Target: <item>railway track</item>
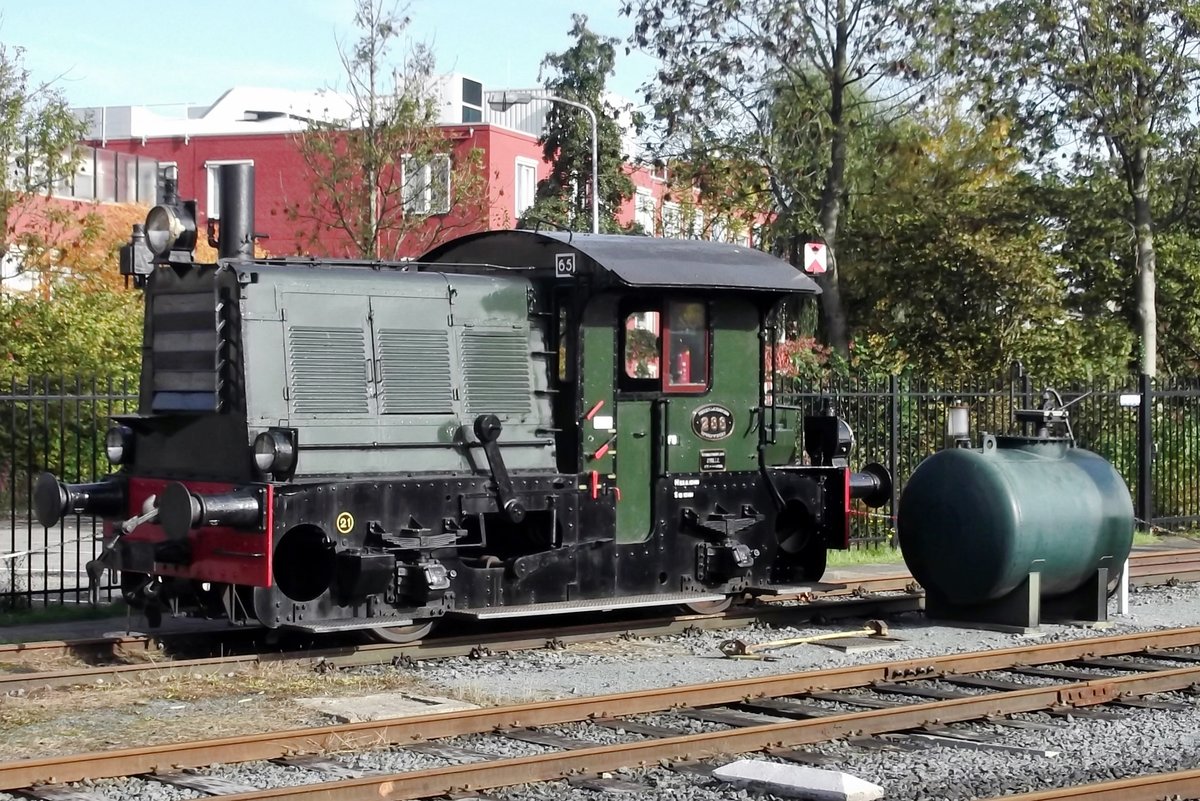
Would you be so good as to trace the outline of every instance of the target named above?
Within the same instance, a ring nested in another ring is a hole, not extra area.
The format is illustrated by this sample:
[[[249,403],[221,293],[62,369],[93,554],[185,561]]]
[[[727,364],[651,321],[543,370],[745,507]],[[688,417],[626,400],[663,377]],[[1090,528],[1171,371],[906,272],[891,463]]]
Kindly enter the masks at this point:
[[[639,767],[660,765],[701,776],[712,768],[699,760],[722,755],[764,753],[778,759],[811,764],[821,759],[803,747],[843,738],[924,737],[947,747],[988,747],[989,741],[955,726],[977,720],[1020,729],[1043,725],[1020,716],[1033,711],[1080,718],[1135,714],[1151,709],[1192,710],[1193,702],[1155,700],[1155,693],[1193,692],[1200,680],[1200,627],[1195,627],[780,675],[637,692],[421,716],[0,764],[0,788],[44,798],[87,798],[87,788],[67,783],[122,777],[187,786],[230,801],[287,798],[344,801],[385,798],[425,798],[561,779],[580,779]],[[261,789],[223,779],[213,766],[271,762],[306,771],[305,783]],[[400,773],[356,769],[336,755],[379,749],[404,751],[428,763]],[[490,741],[535,743],[538,753],[515,757],[496,755]],[[617,742],[602,745],[563,728],[598,727],[621,734]],[[1134,798],[1142,795],[1038,795],[1027,798]],[[676,723],[704,720],[707,729],[693,734]],[[1196,771],[1169,781],[1194,780]]]
[[[881,598],[844,598],[840,600],[821,600],[798,606],[771,605],[735,609],[713,615],[680,615],[640,620],[623,620],[560,628],[551,631],[529,632],[479,633],[456,637],[437,637],[406,645],[376,644],[292,651],[234,654],[209,658],[144,661],[23,673],[0,673],[0,696],[22,690],[90,684],[155,680],[164,677],[231,673],[269,663],[286,662],[310,665],[321,670],[464,656],[482,656],[498,652],[523,651],[602,641],[626,634],[645,637],[677,635],[692,629],[724,629],[744,627],[754,622],[793,623],[817,617],[825,619],[891,614],[922,609],[923,597],[910,595]],[[44,653],[55,653],[59,644],[49,643]],[[149,647],[141,655],[155,653]]]
[[[1151,774],[1124,779],[1022,794],[1006,795],[988,801],[997,801],[1002,798],[1006,801],[1160,801],[1171,798],[1200,798],[1200,769],[1158,774]]]
[[[754,606],[734,608],[716,615],[683,615],[594,623],[556,629],[549,638],[543,630],[533,632],[473,633],[462,636],[433,637],[413,644],[344,645],[327,648],[269,651],[255,647],[254,630],[219,629],[223,649],[230,634],[242,642],[233,642],[233,652],[214,657],[169,659],[160,657],[160,650],[174,638],[131,636],[79,640],[0,644],[0,662],[6,658],[78,656],[89,662],[102,661],[103,665],[19,673],[0,673],[0,695],[39,688],[142,681],[179,676],[209,675],[243,671],[266,663],[289,662],[331,669],[538,649],[601,641],[625,634],[647,637],[678,635],[690,629],[724,629],[742,627],[756,621],[771,624],[795,623],[811,619],[883,616],[922,608],[921,592],[907,573],[860,578],[815,592],[762,597]],[[1200,549],[1137,553],[1132,561],[1131,581],[1144,587],[1173,581],[1200,580]],[[199,635],[193,631],[177,638],[194,642]],[[883,594],[905,592],[900,597]]]
[[[648,636],[678,633],[689,625],[712,628],[735,627],[752,620],[771,620],[765,607],[798,603],[808,604],[814,616],[866,615],[870,602],[857,607],[823,603],[850,596],[868,599],[877,594],[902,592],[919,596],[919,587],[906,571],[880,576],[864,576],[811,592],[762,596],[752,608],[736,608],[720,615],[682,616],[565,629],[555,636],[564,642],[587,642],[589,636],[598,639],[627,631]],[[506,647],[501,639],[486,641],[478,637],[432,639],[426,642],[400,646],[379,645],[303,651],[309,658],[338,667],[389,662],[392,658],[411,659],[469,655],[476,645],[514,651],[545,646],[545,637],[508,635],[512,646]],[[0,644],[0,659],[34,655],[50,657],[81,656],[88,660],[140,658],[157,653],[173,641],[200,636],[202,631],[183,634],[137,635]],[[1135,586],[1154,586],[1176,581],[1182,583],[1200,581],[1200,549],[1135,552],[1131,558],[1131,583]],[[257,630],[226,627],[213,630],[225,637],[253,635]],[[903,611],[908,602],[897,599],[881,599],[886,611]],[[227,665],[236,661],[255,662],[256,656],[225,657]],[[300,658],[300,652],[264,657],[268,659]],[[193,660],[197,669],[206,667],[200,660]],[[0,675],[0,694],[7,691]],[[50,686],[61,686],[57,679],[50,678]],[[11,690],[23,685],[16,683],[6,686]],[[779,614],[797,616],[795,611]],[[61,681],[71,683],[65,675]]]

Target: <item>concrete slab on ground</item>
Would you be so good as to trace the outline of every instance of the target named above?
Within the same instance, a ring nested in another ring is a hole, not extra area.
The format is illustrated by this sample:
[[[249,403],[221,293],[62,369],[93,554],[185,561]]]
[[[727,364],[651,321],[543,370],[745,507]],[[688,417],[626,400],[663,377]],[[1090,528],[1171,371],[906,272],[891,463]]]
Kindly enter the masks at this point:
[[[786,764],[745,758],[713,770],[712,776],[740,787],[791,798],[813,799],[817,801],[874,801],[883,797],[884,788],[843,772],[792,764]]]
[[[351,723],[475,709],[477,705],[458,700],[433,696],[424,696],[407,693],[383,693],[350,698],[339,698],[319,697],[295,699],[297,704],[332,717],[340,722]]]

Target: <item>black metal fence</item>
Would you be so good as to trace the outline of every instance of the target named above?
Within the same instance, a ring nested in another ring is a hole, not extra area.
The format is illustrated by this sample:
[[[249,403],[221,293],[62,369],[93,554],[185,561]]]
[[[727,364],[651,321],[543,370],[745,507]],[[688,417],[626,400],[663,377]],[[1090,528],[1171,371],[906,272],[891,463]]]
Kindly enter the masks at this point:
[[[1078,445],[1108,458],[1125,479],[1134,498],[1139,525],[1146,528],[1182,528],[1200,524],[1200,385],[1194,380],[1149,380],[1144,377],[1123,382],[1107,380],[1058,390],[1061,401],[1069,407],[1071,429]],[[895,479],[892,502],[875,513],[863,514],[854,522],[854,542],[860,546],[890,543],[894,534],[893,513],[905,480],[922,460],[946,445],[948,409],[959,404],[968,407],[973,443],[981,433],[1016,432],[1014,410],[1041,406],[1043,393],[1024,375],[986,385],[964,381],[955,386],[933,385],[918,378],[837,379],[778,398],[782,404],[814,409],[830,397],[856,434],[855,466],[877,461],[887,467]]]
[[[69,517],[48,532],[31,515],[34,482],[41,471],[49,470],[71,482],[93,481],[109,472],[103,442],[108,416],[134,410],[137,389],[130,380],[107,378],[74,378],[13,382],[0,387],[0,608],[54,602],[76,602],[87,598],[86,562],[100,553],[100,526],[90,518]],[[1200,383],[1168,381],[1133,381],[1101,382],[1060,391],[1071,412],[1071,426],[1079,444],[1108,458],[1126,479],[1137,503],[1138,516],[1146,525],[1168,528],[1200,523]],[[874,461],[886,465],[896,479],[892,503],[855,519],[855,542],[860,545],[887,543],[893,539],[892,511],[904,482],[919,462],[945,445],[947,409],[964,403],[970,411],[973,441],[982,432],[1014,431],[1013,410],[1040,405],[1041,393],[1027,378],[951,386],[933,385],[916,378],[885,377],[880,379],[840,380],[777,396],[778,403],[813,409],[830,396],[856,433],[855,466]],[[104,598],[113,588],[103,587]]]
[[[83,565],[100,553],[100,524],[91,517],[68,516],[55,528],[47,530],[32,515],[33,486],[42,470],[49,470],[71,483],[94,481],[110,472],[103,450],[108,416],[131,411],[136,407],[136,388],[128,379],[74,377],[10,382],[0,388],[0,608],[16,608],[38,604],[86,601],[88,587]],[[102,598],[111,598],[112,586],[101,587]]]

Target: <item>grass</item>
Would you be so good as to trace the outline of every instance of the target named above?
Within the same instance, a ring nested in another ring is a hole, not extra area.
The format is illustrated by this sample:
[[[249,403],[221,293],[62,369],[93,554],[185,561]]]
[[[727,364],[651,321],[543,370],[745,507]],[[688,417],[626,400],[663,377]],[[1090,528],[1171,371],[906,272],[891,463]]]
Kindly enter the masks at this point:
[[[884,546],[872,546],[865,548],[856,548],[848,550],[832,550],[828,552],[827,563],[828,568],[847,567],[868,564],[901,564],[904,560],[898,547]],[[1136,546],[1160,544],[1162,533],[1135,531],[1133,543]],[[1169,532],[1171,536],[1184,537],[1195,539],[1200,538],[1200,531],[1189,531]]]
[[[848,550],[832,550],[827,553],[827,567],[833,568],[869,564],[901,564],[903,560],[900,549],[888,546],[874,546],[866,548],[856,548]]]
[[[1133,545],[1137,546],[1142,545],[1152,545],[1157,544],[1160,538],[1157,534],[1151,532],[1141,531],[1135,531],[1133,542]]]

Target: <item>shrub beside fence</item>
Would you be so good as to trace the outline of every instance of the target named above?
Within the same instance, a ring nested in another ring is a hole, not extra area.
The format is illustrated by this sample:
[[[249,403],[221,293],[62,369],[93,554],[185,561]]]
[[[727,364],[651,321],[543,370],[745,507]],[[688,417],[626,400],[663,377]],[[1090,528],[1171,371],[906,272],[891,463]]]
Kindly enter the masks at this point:
[[[86,599],[87,584],[82,565],[99,553],[99,526],[90,518],[68,517],[48,533],[31,516],[33,485],[39,473],[48,469],[71,483],[94,481],[109,472],[103,444],[109,416],[136,410],[136,380],[126,377],[37,379],[0,386],[0,607],[24,606],[32,602],[65,602]],[[982,432],[1002,433],[1015,430],[1013,410],[1041,404],[1040,392],[1025,378],[937,387],[917,378],[837,379],[775,395],[776,404],[812,410],[830,397],[856,434],[855,467],[874,461],[887,466],[896,479],[892,503],[854,518],[854,541],[858,546],[893,542],[893,505],[906,479],[923,459],[944,446],[947,409],[954,403],[965,404],[970,410],[973,443]],[[1062,400],[1070,405],[1072,430],[1079,444],[1108,458],[1128,482],[1142,516],[1150,525],[1168,528],[1196,525],[1200,520],[1200,386],[1195,382],[1160,380],[1144,398],[1136,381],[1102,382],[1061,390]]]

